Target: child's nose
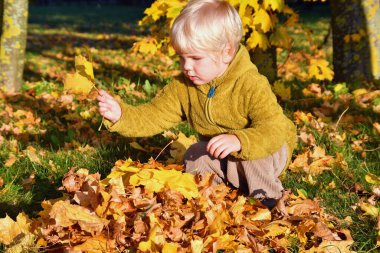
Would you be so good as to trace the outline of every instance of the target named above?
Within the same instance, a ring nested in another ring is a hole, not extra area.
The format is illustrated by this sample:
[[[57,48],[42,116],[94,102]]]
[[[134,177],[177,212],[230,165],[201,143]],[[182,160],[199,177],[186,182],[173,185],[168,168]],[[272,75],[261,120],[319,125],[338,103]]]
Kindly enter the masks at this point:
[[[192,66],[190,61],[186,60],[187,61],[184,61],[183,65],[183,69],[186,70],[191,70],[191,66]]]

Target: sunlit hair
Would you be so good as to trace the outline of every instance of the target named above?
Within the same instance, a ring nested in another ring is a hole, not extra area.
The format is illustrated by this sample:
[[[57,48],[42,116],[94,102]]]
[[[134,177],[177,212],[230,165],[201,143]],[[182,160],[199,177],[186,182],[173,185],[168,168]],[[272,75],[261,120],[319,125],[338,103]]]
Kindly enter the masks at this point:
[[[233,48],[235,53],[239,47],[239,44],[242,37],[242,22],[236,10],[226,1],[214,0],[191,0],[175,20],[172,27],[170,36],[171,44],[178,54],[194,51],[202,51],[212,53],[220,53],[228,43]]]

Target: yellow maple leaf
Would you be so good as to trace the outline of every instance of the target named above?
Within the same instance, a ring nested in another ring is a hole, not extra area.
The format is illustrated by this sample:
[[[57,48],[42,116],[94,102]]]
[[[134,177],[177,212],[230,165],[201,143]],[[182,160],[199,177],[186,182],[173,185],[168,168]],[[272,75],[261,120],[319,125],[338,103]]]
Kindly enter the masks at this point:
[[[263,2],[264,8],[268,10],[270,8],[274,11],[278,10],[276,11],[282,12],[284,8],[285,4],[284,5],[284,0],[264,0]]]
[[[380,186],[380,177],[377,176],[371,173],[369,173],[365,176],[365,180],[369,183],[371,184],[378,185]]]
[[[224,233],[224,231],[227,226],[231,221],[231,216],[230,216],[228,211],[226,210],[224,210],[217,213],[213,211],[208,212],[208,214],[212,214],[208,220],[210,221],[209,230],[211,234],[212,234],[216,233],[220,235]],[[206,212],[206,217],[208,216]]]
[[[155,39],[143,38],[141,41],[134,43],[133,47],[133,51],[145,54],[155,54],[160,47],[160,46]]]
[[[236,237],[236,236],[228,234],[225,234],[221,236],[218,236],[216,243],[215,241],[216,248],[226,250],[224,251],[229,251],[236,252],[238,244],[240,244],[235,241]]]
[[[165,186],[171,189],[180,192],[186,199],[195,198],[199,196],[198,188],[194,180],[194,175],[187,173],[182,173],[181,171],[171,170],[144,169],[143,169],[139,171],[135,174],[130,176],[129,183],[134,186],[144,185],[146,189],[152,192],[160,192],[164,190]]]
[[[74,251],[76,250],[80,252],[99,253],[111,252],[111,247],[114,246],[114,241],[108,240],[102,236],[101,235],[99,236],[95,236],[88,239],[83,243],[74,247]]]
[[[92,63],[88,61],[87,60],[86,58],[80,55],[76,55],[78,56],[75,56],[75,68],[76,70],[74,74],[67,74],[64,80],[64,89],[67,90],[71,90],[75,92],[79,92],[81,93],[88,94],[94,86],[94,75],[93,70]]]
[[[261,26],[261,30],[265,33],[271,30],[272,26],[271,18],[270,17],[268,13],[264,9],[260,9],[254,13],[253,25],[259,25]]]
[[[309,78],[315,78],[318,80],[327,80],[331,81],[333,79],[334,73],[330,67],[329,69],[329,62],[323,59],[311,59],[310,62],[310,64],[308,72]]]
[[[180,246],[178,243],[169,243],[165,242],[163,247],[162,249],[162,253],[177,253],[177,249],[181,247]]]
[[[248,49],[253,49],[257,47],[257,46],[262,49],[265,50],[269,47],[269,42],[267,36],[264,34],[255,30],[251,33],[251,34],[249,38],[247,39],[246,44]]]
[[[364,94],[368,93],[368,90],[364,88],[361,88],[357,89],[353,91],[352,90],[352,94],[353,94],[355,98],[357,98]]]
[[[271,214],[270,210],[267,208],[259,208],[255,214],[251,216],[250,215],[250,220],[259,221],[271,220],[272,217]]]
[[[201,253],[204,247],[204,245],[203,240],[199,239],[197,240],[192,240],[191,243],[191,249],[193,253]]]
[[[239,6],[238,13],[240,17],[243,17],[245,15],[246,9],[248,2],[248,0],[241,0]]]
[[[168,6],[167,12],[166,16],[170,19],[174,20],[179,14],[186,4],[186,2],[176,1],[169,1],[167,2]]]
[[[380,213],[379,208],[376,207],[376,206],[369,204],[371,203],[366,203],[362,201],[359,204],[359,206],[364,213],[366,215],[374,217],[372,218],[376,218],[378,217]]]
[[[156,21],[164,14],[164,10],[162,8],[162,1],[155,1],[149,8],[145,9],[144,14],[146,14],[148,16],[152,17],[153,20]]]
[[[284,235],[288,233],[289,232],[291,227],[291,223],[284,220],[278,220],[270,223],[264,228],[267,232],[268,231],[265,235],[265,237],[276,237],[280,235]]]
[[[259,0],[248,0],[248,6],[252,6],[250,7],[254,8],[255,11],[259,9],[260,7]]]
[[[87,78],[91,81],[94,81],[94,76],[92,63],[85,58],[85,57],[81,55],[77,55],[76,57],[75,55],[75,66],[76,72],[77,72],[81,75]]]
[[[19,213],[15,221],[7,215],[5,218],[0,219],[0,243],[7,245],[14,244],[30,244],[30,242],[33,242],[33,236],[30,231],[30,221],[28,217],[25,213]],[[17,238],[17,242],[15,241]]]
[[[147,241],[143,241],[139,243],[138,248],[140,250],[143,252],[159,252],[159,248],[164,245],[165,241],[165,237],[163,234],[163,232],[158,223],[158,221],[154,214],[155,213],[153,213],[149,215],[150,224],[151,230],[150,228],[149,236]]]
[[[170,147],[170,154],[173,158],[174,159],[169,159],[168,162],[173,163],[179,164],[183,163],[183,158],[186,151],[192,144],[196,143],[196,136],[192,135],[188,137],[184,134],[181,132],[177,135],[174,134],[169,131],[168,131],[164,133],[164,136],[174,139],[174,140]]]
[[[232,215],[232,216],[235,220],[235,222],[239,224],[244,218],[244,214],[243,213],[245,208],[244,207],[245,204],[247,199],[243,196],[239,196],[237,201],[231,206],[230,211]]]

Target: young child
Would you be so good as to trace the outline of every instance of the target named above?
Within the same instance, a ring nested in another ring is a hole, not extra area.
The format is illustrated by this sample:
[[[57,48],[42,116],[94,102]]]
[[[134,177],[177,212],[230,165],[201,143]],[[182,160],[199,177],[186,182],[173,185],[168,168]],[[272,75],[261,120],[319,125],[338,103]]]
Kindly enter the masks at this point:
[[[295,126],[284,114],[275,97],[266,78],[260,74],[250,59],[248,51],[240,42],[242,35],[242,24],[237,11],[225,1],[215,0],[191,0],[175,20],[171,30],[171,44],[179,55],[182,74],[165,87],[161,93],[150,103],[134,107],[117,101],[103,90],[98,97],[100,114],[107,119],[106,125],[109,130],[128,137],[142,137],[157,134],[186,120],[200,134],[200,141],[187,150],[184,161],[188,173],[215,173],[214,183],[226,182],[261,200],[266,205],[271,208],[281,196],[283,187],[278,177],[290,161],[296,138]]]

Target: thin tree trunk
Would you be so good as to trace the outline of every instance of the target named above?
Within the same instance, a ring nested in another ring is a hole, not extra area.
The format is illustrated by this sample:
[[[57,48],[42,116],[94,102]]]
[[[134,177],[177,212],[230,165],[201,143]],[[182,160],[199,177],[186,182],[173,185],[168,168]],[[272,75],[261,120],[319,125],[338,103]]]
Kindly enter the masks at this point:
[[[3,24],[3,20],[4,4],[4,0],[0,0],[0,37],[1,39]]]
[[[250,54],[251,61],[257,66],[257,67],[260,73],[267,77],[270,83],[273,83],[277,78],[277,67],[276,54],[275,47],[271,47],[264,51],[262,49],[256,48],[256,49],[252,51],[251,49]]]
[[[25,57],[27,23],[28,9],[28,0],[3,0],[2,29],[0,44],[0,86],[4,86],[8,92],[16,92],[21,90],[22,83],[22,79]]]
[[[334,76],[335,81],[340,82],[346,82],[351,83],[361,81],[366,81],[371,82],[380,78],[380,1],[364,0],[331,0],[332,20],[333,42],[333,62],[335,75]]]

